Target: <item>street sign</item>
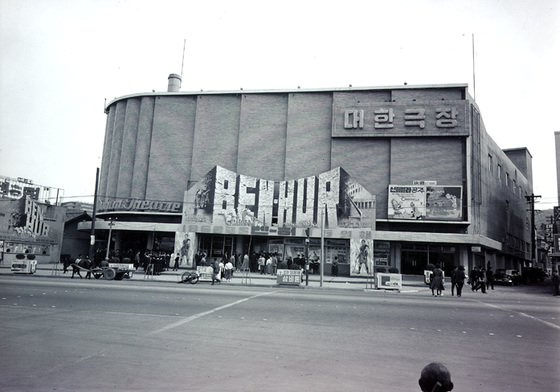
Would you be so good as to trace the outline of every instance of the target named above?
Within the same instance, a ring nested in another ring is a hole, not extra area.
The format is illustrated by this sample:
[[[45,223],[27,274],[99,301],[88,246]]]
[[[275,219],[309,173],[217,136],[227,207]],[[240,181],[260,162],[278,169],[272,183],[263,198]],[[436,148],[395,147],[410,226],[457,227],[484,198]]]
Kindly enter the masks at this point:
[[[302,278],[301,280],[302,273],[300,269],[295,270],[281,269],[277,269],[277,284],[282,285],[293,285],[298,286],[301,284]]]

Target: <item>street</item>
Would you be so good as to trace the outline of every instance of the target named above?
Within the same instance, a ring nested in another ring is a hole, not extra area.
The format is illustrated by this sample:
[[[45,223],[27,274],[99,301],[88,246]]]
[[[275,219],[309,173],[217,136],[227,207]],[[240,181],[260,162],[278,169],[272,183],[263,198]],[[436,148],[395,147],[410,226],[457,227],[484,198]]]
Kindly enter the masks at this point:
[[[157,282],[110,281],[53,279],[42,277],[0,276],[0,390],[5,391],[91,391],[221,390],[244,391],[419,391],[418,380],[421,368],[431,361],[442,361],[450,370],[456,391],[558,391],[560,383],[560,302],[558,298],[530,288],[499,287],[485,295],[472,292],[467,286],[462,298],[452,297],[447,289],[445,297],[433,297],[425,290],[408,293],[378,291],[273,287],[212,286],[206,283],[191,285]]]

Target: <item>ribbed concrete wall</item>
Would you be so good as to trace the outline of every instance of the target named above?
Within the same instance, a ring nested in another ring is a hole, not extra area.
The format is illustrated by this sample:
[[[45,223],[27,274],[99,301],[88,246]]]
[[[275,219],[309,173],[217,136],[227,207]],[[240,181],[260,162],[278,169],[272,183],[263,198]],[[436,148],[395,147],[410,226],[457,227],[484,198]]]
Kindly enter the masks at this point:
[[[415,180],[435,180],[440,185],[463,185],[463,175],[465,168],[465,157],[463,151],[464,138],[426,138],[391,138],[391,158],[390,179],[391,183],[403,185],[410,184]]]
[[[190,171],[190,161],[188,157],[192,148],[192,123],[195,110],[195,99],[176,96],[168,96],[166,97],[157,97],[155,103],[148,172],[146,198],[150,200],[183,201],[184,191],[187,187]]]
[[[120,169],[120,163],[125,117],[127,101],[119,101],[116,106],[115,118],[112,135],[112,147],[110,153],[110,161],[107,176],[107,180],[106,197],[116,197],[117,186]]]
[[[199,180],[217,164],[230,170],[236,171],[239,134],[241,95],[199,95],[197,101],[195,127],[196,131],[194,135],[192,163],[190,180],[195,182]]]
[[[332,93],[289,93],[289,100],[285,168],[285,179],[294,179],[316,175],[331,169]]]
[[[339,166],[343,168],[371,193],[376,195],[377,213],[378,218],[387,218],[387,200],[388,196],[387,191],[390,180],[391,146],[390,139],[382,138],[376,138],[360,139],[348,138],[337,138],[333,140],[332,157],[332,163],[333,167]]]
[[[117,197],[122,198],[130,197],[132,184],[132,177],[136,152],[136,142],[137,136],[140,105],[140,100],[133,98],[127,101],[124,124],[123,136],[119,169],[119,173],[117,187]]]
[[[255,95],[243,95],[241,101],[240,126],[239,131],[237,164],[235,170],[246,175],[273,180],[283,180],[286,155],[286,135],[288,111],[288,97],[284,94]]]
[[[143,97],[141,100],[136,138],[136,148],[130,197],[140,199],[145,199],[146,195],[146,191],[151,143],[153,119],[155,100],[153,97]]]

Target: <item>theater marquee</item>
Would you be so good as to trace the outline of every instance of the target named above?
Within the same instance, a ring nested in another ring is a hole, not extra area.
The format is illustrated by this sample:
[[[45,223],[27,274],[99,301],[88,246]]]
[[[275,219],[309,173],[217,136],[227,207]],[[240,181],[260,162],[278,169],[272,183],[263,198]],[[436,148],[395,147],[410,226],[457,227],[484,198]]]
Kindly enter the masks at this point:
[[[185,193],[182,222],[182,232],[209,232],[229,234],[246,234],[276,236],[300,236],[305,228],[319,227],[323,216],[326,228],[331,237],[350,238],[358,234],[358,238],[372,238],[372,231],[375,226],[375,197],[358,183],[341,168],[336,168],[318,175],[285,181],[273,181],[244,175],[216,166],[200,181],[189,188]]]
[[[335,103],[333,109],[333,124],[332,137],[350,137],[354,136],[365,137],[425,136],[468,136],[467,121],[467,103],[463,101],[449,101],[433,101],[402,103],[384,102],[357,103],[351,106],[341,103]]]

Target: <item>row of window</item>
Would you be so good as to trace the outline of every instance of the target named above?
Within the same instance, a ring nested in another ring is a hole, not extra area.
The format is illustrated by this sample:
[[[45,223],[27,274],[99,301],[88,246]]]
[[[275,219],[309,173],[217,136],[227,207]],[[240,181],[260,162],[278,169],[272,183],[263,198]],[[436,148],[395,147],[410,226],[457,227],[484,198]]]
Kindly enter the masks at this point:
[[[499,162],[497,165],[496,176],[500,185],[505,185],[507,189],[511,190],[516,196],[522,197],[526,196],[522,186],[517,184],[517,171],[515,171],[513,180],[509,173],[505,171],[505,184],[503,178],[503,170],[502,166]],[[488,170],[490,177],[494,177],[494,169],[493,156],[490,154],[488,154]]]

